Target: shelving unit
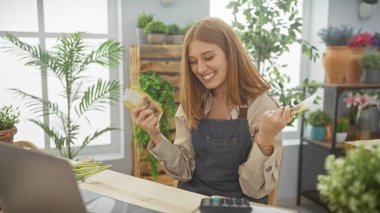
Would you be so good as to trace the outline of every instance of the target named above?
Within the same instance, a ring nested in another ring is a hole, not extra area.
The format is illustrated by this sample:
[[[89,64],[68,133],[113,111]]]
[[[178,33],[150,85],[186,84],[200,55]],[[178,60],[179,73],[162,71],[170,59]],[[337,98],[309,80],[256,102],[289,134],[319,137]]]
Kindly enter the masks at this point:
[[[339,99],[343,92],[350,90],[380,89],[380,84],[363,84],[323,84],[321,85],[324,90],[324,104],[323,109],[331,115],[332,115],[332,124],[331,141],[316,141],[304,136],[304,118],[301,119],[301,130],[299,152],[298,179],[297,201],[297,205],[301,205],[301,196],[302,196],[322,206],[327,208],[326,203],[321,200],[318,192],[316,189],[317,175],[325,173],[324,166],[324,159],[329,154],[333,154],[337,156],[341,156],[344,155],[344,143],[337,143],[335,138],[336,124],[338,117]],[[373,134],[372,138],[378,138],[379,134]],[[305,154],[306,150],[312,153],[310,154]],[[308,147],[303,146],[306,144],[312,145]],[[306,165],[306,163],[313,164],[310,166]],[[311,170],[305,172],[307,169]],[[307,179],[309,183],[306,182]]]
[[[162,79],[170,83],[175,89],[174,99],[178,107],[179,101],[180,69],[182,49],[182,45],[133,45],[129,47],[130,59],[130,86],[135,85],[139,86],[139,74],[145,72],[152,71],[157,73],[160,77]],[[139,147],[135,143],[132,136],[133,170],[132,172],[134,176],[154,181],[171,186],[177,186],[177,181],[165,174],[162,168],[160,168],[160,174],[155,181],[149,173],[150,169],[150,165],[144,160],[147,153],[140,153]],[[171,129],[172,134],[175,134],[175,129],[174,120],[173,118]],[[131,130],[131,131],[133,135],[133,130]]]

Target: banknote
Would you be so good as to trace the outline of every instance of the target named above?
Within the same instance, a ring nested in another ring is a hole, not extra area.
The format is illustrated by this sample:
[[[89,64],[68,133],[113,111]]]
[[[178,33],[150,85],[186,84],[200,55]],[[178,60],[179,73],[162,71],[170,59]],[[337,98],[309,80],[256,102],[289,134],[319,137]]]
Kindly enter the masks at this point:
[[[314,94],[303,100],[303,101],[296,105],[292,107],[292,113],[290,119],[289,118],[288,122],[292,121],[296,114],[300,113],[307,110],[312,106],[314,101],[315,101],[318,96],[317,93],[314,93]]]

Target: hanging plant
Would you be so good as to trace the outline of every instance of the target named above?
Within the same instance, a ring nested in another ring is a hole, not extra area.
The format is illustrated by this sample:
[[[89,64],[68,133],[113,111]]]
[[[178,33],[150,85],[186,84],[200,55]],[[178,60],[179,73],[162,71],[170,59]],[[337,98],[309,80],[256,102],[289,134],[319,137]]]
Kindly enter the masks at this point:
[[[170,124],[170,120],[174,117],[176,106],[174,99],[174,89],[171,84],[163,80],[159,77],[157,73],[153,72],[146,72],[140,74],[140,88],[151,96],[155,100],[161,104],[163,112],[163,114],[161,117],[159,125],[161,133],[167,138],[171,141],[174,139],[171,137]],[[134,135],[134,141],[138,145],[141,155],[146,148],[146,147],[150,140],[150,136],[140,127],[133,125]],[[155,179],[159,173],[158,162],[156,158],[150,154],[144,159],[141,160],[144,162],[148,162],[151,167],[150,173]]]

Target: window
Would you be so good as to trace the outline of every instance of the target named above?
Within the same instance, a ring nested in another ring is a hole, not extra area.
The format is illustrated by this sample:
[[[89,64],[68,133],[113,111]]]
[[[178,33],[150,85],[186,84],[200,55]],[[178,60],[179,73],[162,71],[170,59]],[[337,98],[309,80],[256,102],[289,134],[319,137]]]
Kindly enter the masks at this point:
[[[43,47],[47,49],[51,48],[56,43],[56,39],[61,36],[61,33],[71,33],[79,31],[86,32],[87,43],[94,47],[109,38],[117,39],[118,24],[113,20],[118,20],[117,16],[116,0],[16,0],[12,1],[0,0],[0,35],[9,32],[17,36],[24,41],[30,43],[35,44],[39,43]],[[16,55],[0,50],[0,57],[1,71],[2,75],[0,79],[0,106],[11,104],[19,107],[21,114],[21,122],[17,126],[19,131],[15,136],[15,140],[30,140],[39,147],[51,150],[54,145],[39,127],[26,120],[35,116],[19,103],[19,99],[15,98],[9,88],[17,88],[37,96],[47,98],[61,104],[63,100],[56,94],[61,88],[56,79],[51,78],[47,78],[41,75],[37,68],[24,66],[22,61]],[[114,131],[103,135],[92,142],[86,150],[82,151],[82,155],[97,154],[100,156],[111,153],[118,154],[122,154],[121,144],[123,136],[123,131]],[[122,104],[109,106],[103,113],[93,113],[89,116],[91,124],[89,126],[87,121],[83,121],[83,127],[86,132],[92,132],[101,127],[112,124],[112,126],[122,129]],[[114,72],[104,71],[105,68],[98,66],[94,66],[90,68],[91,70],[91,75],[97,78],[110,79],[121,79],[118,72]],[[0,45],[4,42],[5,41],[0,41]],[[99,157],[100,160],[105,158]]]
[[[300,79],[302,74],[301,71],[301,67],[302,59],[301,54],[301,49],[299,44],[292,44],[289,49],[293,50],[292,51],[284,54],[279,58],[278,62],[281,64],[285,64],[289,65],[280,71],[287,74],[291,79],[290,85],[285,85],[289,88],[296,86],[300,83]],[[232,23],[233,17],[231,10],[226,8],[230,0],[210,0],[210,16],[222,18],[226,22],[230,24]],[[288,125],[283,131],[285,137],[294,137],[299,136],[299,122],[294,122],[292,127]],[[298,9],[299,13],[302,14],[304,4],[303,6],[301,2]]]

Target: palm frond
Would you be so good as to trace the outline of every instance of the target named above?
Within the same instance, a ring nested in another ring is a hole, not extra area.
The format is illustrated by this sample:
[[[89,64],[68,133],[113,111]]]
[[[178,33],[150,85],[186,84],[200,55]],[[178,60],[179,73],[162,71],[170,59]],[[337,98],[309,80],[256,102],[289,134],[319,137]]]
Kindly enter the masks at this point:
[[[100,110],[104,109],[106,103],[118,101],[118,100],[120,93],[120,87],[119,82],[115,80],[111,81],[104,81],[101,79],[99,79],[96,84],[93,85],[89,87],[88,88],[84,93],[83,97],[79,105],[79,109],[75,109],[79,116],[81,115],[85,112],[92,110]]]
[[[110,39],[100,45],[97,50],[92,51],[86,58],[80,66],[80,70],[82,70],[88,65],[92,63],[97,63],[103,66],[114,68],[118,66],[120,60],[122,59],[124,48],[122,44],[111,39]]]
[[[65,137],[57,130],[42,122],[38,120],[32,119],[29,120],[34,123],[44,130],[44,131],[54,142],[58,150],[62,150],[63,147],[65,142]],[[63,153],[60,153],[61,157]]]
[[[32,113],[38,114],[40,116],[48,115],[53,114],[58,114],[60,113],[59,108],[57,103],[54,103],[48,100],[43,99],[33,95],[27,93],[15,88],[11,88],[13,89],[9,89],[22,98],[22,100],[25,104],[24,106],[29,109]]]
[[[92,141],[101,135],[109,131],[118,130],[120,129],[112,127],[107,127],[105,128],[94,132],[94,133],[87,136],[84,139],[81,146],[74,152],[73,156],[75,156],[85,147]]]
[[[46,72],[46,69],[49,68],[54,72],[57,68],[54,57],[49,54],[49,52],[45,51],[40,48],[40,46],[34,45],[36,46],[30,45],[22,41],[12,34],[7,33],[2,37],[6,40],[14,44],[17,48],[17,49],[12,46],[5,46],[4,49],[5,49],[9,52],[15,53],[21,57],[22,59],[26,59],[26,61],[25,65],[32,66],[36,66],[40,67],[42,72]]]

